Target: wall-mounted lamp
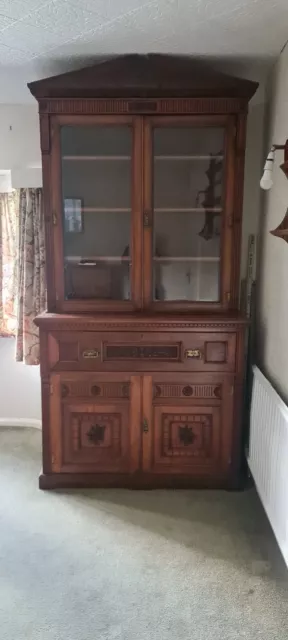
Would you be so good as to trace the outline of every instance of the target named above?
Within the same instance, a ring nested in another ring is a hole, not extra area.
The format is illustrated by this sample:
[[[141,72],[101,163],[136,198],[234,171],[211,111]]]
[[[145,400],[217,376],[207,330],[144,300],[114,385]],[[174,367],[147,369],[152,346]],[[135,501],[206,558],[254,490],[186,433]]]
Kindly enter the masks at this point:
[[[275,155],[275,148],[273,145],[266,159],[266,161],[264,167],[264,171],[262,177],[260,181],[260,187],[265,190],[269,190],[272,186],[273,185],[272,174],[274,165]]]
[[[285,145],[272,145],[272,146],[266,160],[264,167],[264,171],[262,177],[260,181],[260,187],[265,190],[269,190],[273,185],[273,181],[272,177],[274,165],[275,157],[275,151],[280,150],[284,150],[284,163],[280,167],[284,172],[288,179],[288,141],[287,139]]]
[[[268,190],[272,187],[273,183],[272,177],[275,158],[275,151],[280,150],[284,150],[284,162],[280,166],[288,180],[288,140],[287,138],[285,145],[272,145],[272,146],[268,155],[265,162],[263,175],[260,181],[260,185],[263,190]],[[282,237],[288,243],[288,208],[283,220],[280,224],[275,230],[271,231],[271,234],[278,237]]]

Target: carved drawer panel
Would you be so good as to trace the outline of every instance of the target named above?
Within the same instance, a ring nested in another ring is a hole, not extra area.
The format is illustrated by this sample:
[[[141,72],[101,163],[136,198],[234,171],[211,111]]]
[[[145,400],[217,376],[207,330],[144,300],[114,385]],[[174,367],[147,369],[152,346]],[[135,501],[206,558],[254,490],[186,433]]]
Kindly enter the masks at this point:
[[[222,397],[222,384],[220,383],[211,384],[191,383],[186,381],[182,383],[174,383],[160,382],[153,385],[153,395],[154,401],[162,401],[163,398],[170,398],[168,399],[176,398],[186,400],[211,399],[220,401]]]
[[[236,333],[228,332],[215,333],[194,331],[184,333],[126,332],[57,332],[49,333],[49,348],[50,368],[55,370],[110,371],[137,371],[142,372],[171,370],[176,371],[222,371],[231,372],[235,370],[236,339]]]
[[[152,362],[159,361],[177,362],[181,361],[181,342],[175,343],[166,343],[159,340],[155,343],[151,342],[145,344],[138,341],[136,335],[136,341],[130,344],[124,344],[120,343],[114,344],[110,344],[108,341],[103,344],[103,361],[108,361],[113,362],[121,360],[122,361],[132,360],[135,362],[139,361],[143,362],[147,361]]]
[[[63,378],[61,385],[61,394],[62,398],[66,398],[69,400],[76,397],[97,398],[97,401],[112,398],[126,399],[130,397],[130,382],[104,382],[92,379],[88,380],[79,379],[75,380],[66,380]]]

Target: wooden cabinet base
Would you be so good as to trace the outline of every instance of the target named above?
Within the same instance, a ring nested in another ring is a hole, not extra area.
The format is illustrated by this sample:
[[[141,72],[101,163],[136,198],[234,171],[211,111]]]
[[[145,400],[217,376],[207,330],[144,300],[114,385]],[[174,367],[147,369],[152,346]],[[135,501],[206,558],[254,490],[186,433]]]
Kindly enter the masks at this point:
[[[165,475],[161,476],[146,474],[132,477],[128,475],[89,474],[85,473],[79,474],[70,473],[48,474],[41,473],[39,477],[39,488],[42,490],[50,490],[76,488],[110,488],[138,490],[169,489],[212,489],[239,490],[240,486],[239,482],[234,482],[232,479],[224,477],[214,477],[192,478],[188,476],[178,477],[171,477],[171,475]]]
[[[40,329],[43,425],[43,474],[40,478],[40,487],[44,489],[71,487],[107,487],[152,488],[203,487],[229,488],[236,487],[241,453],[241,418],[245,321],[238,315],[198,316],[156,316],[104,317],[64,316],[47,313],[37,319]]]

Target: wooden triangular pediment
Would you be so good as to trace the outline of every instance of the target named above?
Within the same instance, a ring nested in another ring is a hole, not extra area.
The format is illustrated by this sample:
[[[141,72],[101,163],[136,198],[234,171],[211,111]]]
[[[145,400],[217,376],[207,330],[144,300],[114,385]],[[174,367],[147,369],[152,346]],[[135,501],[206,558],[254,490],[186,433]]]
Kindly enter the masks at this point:
[[[154,54],[140,55],[134,54],[106,58],[101,58],[92,66],[33,82],[28,85],[31,92],[37,99],[64,97],[70,98],[85,97],[142,97],[146,98],[158,96],[162,97],[240,97],[250,99],[257,89],[258,84],[252,81],[230,76],[215,70],[203,62],[191,57]]]

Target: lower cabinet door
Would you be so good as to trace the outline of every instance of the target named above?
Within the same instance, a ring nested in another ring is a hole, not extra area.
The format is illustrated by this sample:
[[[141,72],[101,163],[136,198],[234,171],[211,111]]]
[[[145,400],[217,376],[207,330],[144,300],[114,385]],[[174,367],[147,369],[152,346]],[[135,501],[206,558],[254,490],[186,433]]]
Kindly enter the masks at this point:
[[[62,373],[51,375],[50,418],[51,468],[53,472],[92,473],[132,473],[140,467],[140,451],[141,397],[141,381],[139,376],[130,376],[126,374],[112,374]],[[136,438],[134,429],[138,430]]]
[[[203,375],[199,374],[182,375],[178,374],[157,374],[143,377],[143,412],[142,433],[143,471],[159,474],[174,474],[192,476],[222,476],[228,472],[231,461],[231,455],[233,432],[233,376],[229,375],[207,374]]]

